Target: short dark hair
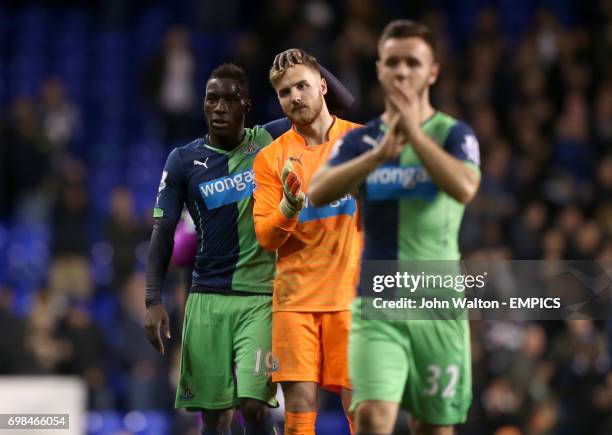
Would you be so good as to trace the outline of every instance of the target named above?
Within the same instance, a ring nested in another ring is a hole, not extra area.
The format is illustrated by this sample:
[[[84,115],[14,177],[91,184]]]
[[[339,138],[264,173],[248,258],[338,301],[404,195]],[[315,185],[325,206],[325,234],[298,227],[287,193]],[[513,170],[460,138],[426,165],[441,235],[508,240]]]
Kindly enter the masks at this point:
[[[214,69],[211,74],[208,80],[215,79],[231,79],[237,81],[240,88],[246,92],[246,95],[249,95],[249,84],[248,79],[245,72],[242,68],[235,64],[231,63],[223,63]]]
[[[379,50],[386,40],[393,38],[407,38],[414,37],[422,39],[431,49],[434,60],[436,57],[436,44],[432,33],[429,27],[421,23],[415,21],[403,19],[399,19],[390,22],[383,30],[378,42]]]

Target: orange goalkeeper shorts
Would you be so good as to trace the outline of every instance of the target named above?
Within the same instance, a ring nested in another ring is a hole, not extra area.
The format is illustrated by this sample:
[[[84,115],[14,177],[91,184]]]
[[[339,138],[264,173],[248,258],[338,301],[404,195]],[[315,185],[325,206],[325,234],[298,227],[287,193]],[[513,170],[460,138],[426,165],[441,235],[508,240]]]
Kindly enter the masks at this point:
[[[339,392],[341,388],[351,389],[348,372],[348,337],[350,328],[351,316],[351,311],[325,312],[297,312],[279,311],[272,314],[272,351],[274,359],[272,366],[272,382],[297,381],[307,381],[319,383],[323,388],[335,392]]]

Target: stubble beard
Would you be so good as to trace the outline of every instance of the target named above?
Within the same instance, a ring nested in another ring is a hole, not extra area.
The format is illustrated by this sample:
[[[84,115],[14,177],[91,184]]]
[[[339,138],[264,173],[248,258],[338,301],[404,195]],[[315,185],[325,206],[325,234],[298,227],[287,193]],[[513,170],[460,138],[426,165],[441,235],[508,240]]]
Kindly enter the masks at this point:
[[[298,126],[306,126],[311,124],[318,118],[322,111],[323,105],[323,98],[320,94],[318,101],[314,103],[313,107],[306,107],[306,109],[297,113],[291,112],[285,114],[290,121],[294,124]]]

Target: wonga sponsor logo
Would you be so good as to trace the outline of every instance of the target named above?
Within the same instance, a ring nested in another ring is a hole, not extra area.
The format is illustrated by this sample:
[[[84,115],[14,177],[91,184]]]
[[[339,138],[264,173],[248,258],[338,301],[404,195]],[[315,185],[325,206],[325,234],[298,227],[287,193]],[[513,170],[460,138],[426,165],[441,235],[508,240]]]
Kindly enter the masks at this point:
[[[395,165],[386,165],[379,168],[369,175],[366,181],[366,186],[367,198],[370,200],[385,200],[418,197],[429,201],[434,199],[438,189],[425,169],[420,165],[403,166]]]
[[[225,205],[233,203],[251,196],[254,188],[254,178],[253,169],[212,180],[199,184],[200,193],[208,209],[213,209]]]
[[[346,215],[354,215],[356,208],[356,204],[354,199],[351,194],[344,195],[344,197],[325,206],[317,207],[310,205],[308,195],[305,199],[304,207],[300,213],[298,220],[300,222],[306,222],[345,214]]]

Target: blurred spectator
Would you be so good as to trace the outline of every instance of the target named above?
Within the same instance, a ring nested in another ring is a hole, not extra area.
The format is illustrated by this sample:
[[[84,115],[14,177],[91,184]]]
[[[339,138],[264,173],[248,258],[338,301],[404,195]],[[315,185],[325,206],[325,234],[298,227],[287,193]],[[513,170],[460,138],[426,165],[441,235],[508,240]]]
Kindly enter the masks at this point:
[[[162,118],[164,143],[169,146],[193,137],[195,129],[194,112],[200,93],[195,86],[195,59],[189,44],[189,35],[186,29],[182,27],[173,27],[166,35],[163,49],[152,61],[150,66],[143,77],[146,94],[152,103],[158,110]]]
[[[237,0],[226,0],[222,1],[210,0],[201,0],[196,3],[199,7],[198,13],[200,21],[200,25],[203,30],[207,32],[222,33],[232,31],[237,25],[237,20],[240,10],[241,2]]]
[[[261,37],[253,32],[245,31],[238,36],[233,44],[231,60],[241,66],[244,70],[251,85],[250,92],[251,98],[256,106],[263,105],[263,103],[270,93],[268,86],[256,86],[253,84],[260,83],[267,84],[267,69],[269,65],[264,55]]]
[[[601,159],[597,168],[596,177],[597,183],[595,200],[599,206],[612,205],[612,154],[610,154],[602,159]]]
[[[10,288],[0,286],[0,330],[5,332],[0,337],[0,375],[14,375],[28,373],[32,373],[36,371],[36,366],[32,354],[26,350],[26,342],[27,324],[25,320],[11,312],[14,297],[14,293]]]
[[[265,47],[268,54],[273,53],[277,53],[288,48],[284,39],[284,35],[290,35],[294,25],[299,19],[299,2],[295,0],[269,0],[261,11],[262,14],[261,19],[255,22],[256,32]],[[271,64],[273,57],[266,62]]]
[[[546,382],[540,384],[536,383],[541,379],[537,379],[538,366],[547,347],[547,340],[544,329],[540,326],[536,324],[530,324],[523,329],[522,332],[520,347],[509,364],[508,367],[508,377],[512,384],[521,394],[528,395],[535,393],[536,397],[546,394],[540,391],[536,392],[530,390],[538,388],[546,387]],[[548,379],[543,380],[548,381]]]
[[[491,381],[488,386],[482,394],[483,407],[490,425],[494,426],[500,422],[505,424],[520,423],[520,413],[524,398],[520,394],[509,381],[500,377]]]
[[[528,434],[539,435],[552,435],[555,431],[555,429],[558,425],[559,410],[555,401],[550,400],[540,403],[536,403],[528,418],[526,426],[526,431]]]
[[[576,92],[568,96],[562,112],[556,127],[557,131],[557,143],[554,145],[555,161],[559,168],[566,171],[573,176],[574,179],[583,180],[590,178],[593,172],[593,147],[589,146],[588,115],[588,111],[585,98]]]
[[[53,211],[51,228],[52,232],[51,252],[53,259],[50,269],[50,287],[53,293],[64,295],[75,295],[86,297],[92,294],[92,285],[89,264],[89,246],[87,234],[88,200],[87,192],[84,186],[86,170],[80,162],[72,160],[65,163],[58,195]]]
[[[84,379],[89,389],[89,409],[108,409],[114,406],[113,397],[107,386],[105,356],[107,352],[107,348],[104,342],[101,330],[94,322],[88,307],[84,301],[73,299],[69,304],[65,313],[58,322],[57,335],[65,341],[63,359],[57,368],[60,373],[71,375],[78,375]]]
[[[3,173],[2,182],[6,184],[5,192],[7,205],[10,209],[16,206],[18,202],[26,201],[38,194],[50,171],[49,145],[42,132],[41,121],[34,102],[30,97],[20,96],[13,101],[9,119],[3,125],[2,153],[6,163]]]
[[[46,289],[42,289],[36,296],[35,300],[27,320],[28,324],[26,338],[25,349],[34,356],[36,367],[34,373],[50,374],[58,372],[60,365],[65,358],[69,358],[72,350],[67,342],[56,335],[57,322],[61,306],[59,299]]]
[[[604,337],[591,320],[571,320],[566,322],[567,327],[553,344],[552,351],[557,362],[558,372],[555,378],[559,388],[563,412],[564,425],[567,430],[575,432],[599,434],[610,433],[604,431],[611,429],[610,424],[609,414],[605,401],[601,401],[601,387],[605,385],[610,371],[610,363],[609,356],[606,350],[606,342]]]
[[[46,80],[43,84],[41,91],[41,104],[42,124],[44,136],[51,147],[50,153],[51,155],[52,165],[57,172],[60,168],[61,162],[66,158],[69,151],[69,147],[76,136],[80,121],[78,108],[68,100],[65,95],[63,85],[60,79],[54,77]]]
[[[170,391],[167,362],[150,344],[145,338],[144,331],[144,320],[146,311],[144,303],[145,279],[144,273],[138,272],[130,276],[126,283],[121,296],[121,303],[118,330],[118,341],[117,346],[123,367],[127,375],[125,381],[127,385],[127,409],[166,409],[171,406],[171,400],[173,396]],[[180,337],[180,331],[172,329],[173,337]],[[167,344],[168,354],[172,355],[169,344]]]
[[[110,244],[112,248],[113,283],[113,289],[118,290],[124,287],[126,278],[133,272],[136,254],[136,250],[139,244],[148,239],[149,232],[143,223],[139,222],[135,213],[132,193],[128,188],[119,186],[112,190],[111,197],[110,215],[104,226],[104,237]]]
[[[515,259],[524,260],[530,259],[535,260],[541,256],[541,235],[547,221],[547,211],[545,206],[542,202],[536,201],[528,204],[525,209],[520,219],[516,221],[512,230],[512,246]]]
[[[598,251],[602,244],[603,237],[599,227],[595,221],[588,221],[583,224],[575,235],[574,240],[574,244],[576,251],[574,257],[575,259],[584,260],[591,260],[595,259]]]
[[[594,115],[592,119],[593,124],[592,126],[595,139],[600,150],[605,151],[607,146],[609,152],[609,147],[612,142],[612,80],[601,84],[597,91],[594,109]]]
[[[254,122],[266,122],[279,113],[278,102],[268,83],[268,68],[277,52],[296,45],[311,51],[342,80],[358,100],[348,117],[360,123],[380,113],[384,101],[376,79],[377,37],[389,18],[409,17],[428,22],[437,38],[442,74],[433,90],[435,107],[474,126],[482,152],[482,182],[478,196],[466,210],[460,242],[465,259],[612,260],[612,2],[543,1],[503,2],[417,2],[358,0],[335,2],[324,0],[263,0],[252,2],[206,2],[192,9],[193,1],[139,5],[116,1],[87,5],[69,2],[75,9],[30,8],[20,1],[0,10],[7,32],[0,31],[0,82],[8,85],[0,88],[0,217],[8,242],[0,241],[0,274],[5,264],[21,287],[0,290],[0,328],[11,332],[0,336],[0,373],[75,373],[85,378],[91,389],[91,408],[142,409],[171,409],[186,285],[173,269],[169,275],[168,297],[173,333],[165,360],[146,341],[142,327],[144,283],[135,251],[152,226],[135,217],[132,193],[99,168],[138,168],[122,150],[145,140],[163,140],[168,148],[200,134],[202,83],[195,83],[202,68],[231,58],[244,66],[251,81]],[[612,321],[605,326],[596,321],[523,323],[472,322],[474,399],[468,423],[457,428],[458,435],[612,434],[612,376],[610,372]],[[125,78],[126,90],[116,90],[126,114],[117,114],[127,134],[99,131],[99,108],[87,85],[77,105],[66,97],[63,87],[93,68]],[[50,251],[49,290],[37,288],[3,261],[7,250],[29,231],[37,231],[36,243],[49,244],[36,252]],[[113,294],[92,282],[89,242],[100,238],[100,229],[112,248]],[[63,24],[58,37],[41,43],[30,27],[51,16]],[[88,192],[111,192],[110,206],[94,216],[88,204],[105,202],[88,196]],[[99,53],[124,49],[136,62],[96,61]],[[76,139],[90,137],[82,162],[73,161],[68,154]],[[180,414],[176,432],[192,430],[197,418]],[[140,76],[139,53],[159,52]],[[142,110],[137,94],[143,87],[150,105]],[[70,57],[56,54],[56,46],[66,43]],[[161,48],[153,36],[169,29]],[[151,154],[146,164],[164,164]],[[28,310],[25,318],[16,313],[17,308]],[[40,101],[31,99],[40,88]],[[211,41],[221,41],[227,52]],[[153,196],[157,180],[150,183]],[[502,290],[512,293],[512,283]]]
[[[566,241],[564,237],[562,232],[557,229],[550,229],[544,234],[543,239],[543,251],[542,258],[546,260],[562,260],[564,256],[566,249]]]

